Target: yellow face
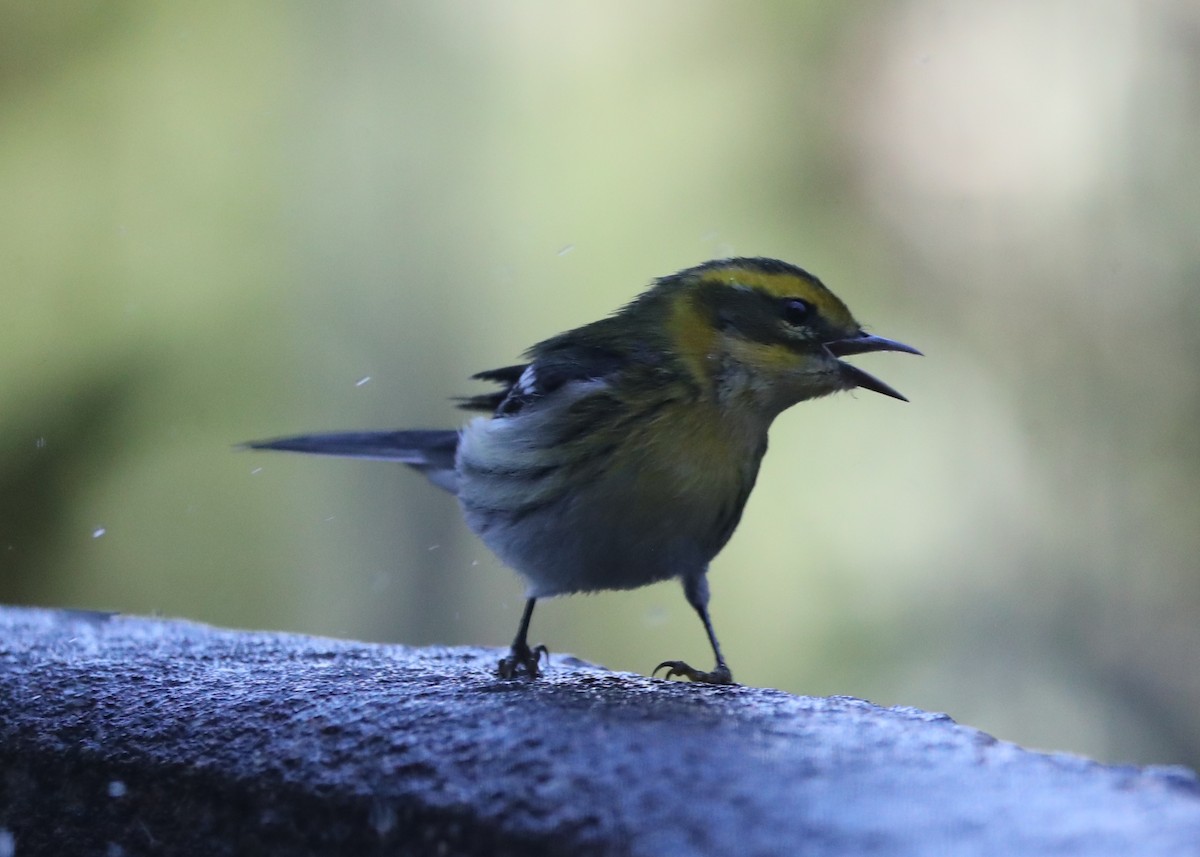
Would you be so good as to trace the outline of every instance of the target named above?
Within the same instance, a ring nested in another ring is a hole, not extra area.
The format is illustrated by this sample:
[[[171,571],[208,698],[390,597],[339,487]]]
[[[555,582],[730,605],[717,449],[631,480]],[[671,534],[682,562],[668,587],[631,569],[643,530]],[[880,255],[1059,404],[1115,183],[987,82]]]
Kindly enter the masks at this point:
[[[715,389],[719,398],[744,404],[758,403],[774,412],[799,401],[846,389],[841,365],[825,344],[861,335],[860,327],[842,301],[813,276],[799,268],[771,260],[732,260],[701,266],[686,273],[672,296],[669,332],[677,353],[693,376]]]

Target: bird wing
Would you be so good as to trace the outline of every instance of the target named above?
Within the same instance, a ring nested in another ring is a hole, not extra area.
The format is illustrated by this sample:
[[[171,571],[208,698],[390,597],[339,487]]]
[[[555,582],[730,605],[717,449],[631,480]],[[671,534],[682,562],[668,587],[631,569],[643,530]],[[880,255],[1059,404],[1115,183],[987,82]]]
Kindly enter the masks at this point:
[[[551,340],[533,349],[531,362],[478,373],[472,377],[478,380],[494,381],[502,385],[502,389],[491,393],[461,398],[459,406],[465,409],[490,411],[497,417],[511,416],[531,404],[558,391],[570,382],[602,380],[610,377],[618,372],[623,364],[622,356],[613,350],[595,345]]]

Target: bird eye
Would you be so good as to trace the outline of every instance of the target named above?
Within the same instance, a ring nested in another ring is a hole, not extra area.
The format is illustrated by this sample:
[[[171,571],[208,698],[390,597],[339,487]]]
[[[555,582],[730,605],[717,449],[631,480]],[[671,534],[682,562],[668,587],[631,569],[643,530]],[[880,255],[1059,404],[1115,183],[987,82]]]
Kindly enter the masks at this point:
[[[812,310],[811,305],[802,299],[794,298],[789,298],[784,300],[783,307],[783,316],[786,323],[794,326],[798,326],[806,323]]]

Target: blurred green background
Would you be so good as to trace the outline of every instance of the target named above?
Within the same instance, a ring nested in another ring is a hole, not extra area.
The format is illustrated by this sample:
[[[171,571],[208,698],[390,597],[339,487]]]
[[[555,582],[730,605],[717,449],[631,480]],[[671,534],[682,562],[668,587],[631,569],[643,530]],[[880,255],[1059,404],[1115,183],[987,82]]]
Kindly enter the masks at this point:
[[[412,643],[507,645],[519,616],[522,586],[462,526],[454,500],[398,466],[232,451],[237,441],[314,429],[456,426],[450,395],[476,392],[470,373],[512,362],[528,344],[617,308],[654,277],[724,254],[779,256],[818,273],[875,332],[916,344],[929,355],[856,358],[913,400],[907,405],[866,393],[804,404],[783,415],[739,532],[712,568],[714,620],[741,682],[941,710],[1003,738],[1123,762],[1200,762],[1200,301],[1200,8],[1193,2],[774,2],[540,2],[5,2],[0,4],[0,265],[4,275],[0,397],[0,601],[182,616],[227,625]],[[707,642],[675,583],[543,603],[533,633],[552,650],[643,673],[665,657],[708,664]]]

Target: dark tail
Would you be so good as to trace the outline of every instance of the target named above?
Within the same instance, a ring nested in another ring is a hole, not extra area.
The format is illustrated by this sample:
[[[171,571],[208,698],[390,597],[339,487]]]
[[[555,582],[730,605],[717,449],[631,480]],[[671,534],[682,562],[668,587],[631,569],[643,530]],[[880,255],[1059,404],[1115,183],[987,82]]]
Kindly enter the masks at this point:
[[[350,432],[303,435],[247,442],[238,446],[245,449],[274,450],[399,462],[421,472],[434,484],[452,493],[456,492],[455,456],[459,433],[455,430],[411,430],[404,431]]]

